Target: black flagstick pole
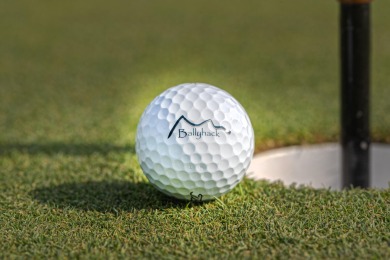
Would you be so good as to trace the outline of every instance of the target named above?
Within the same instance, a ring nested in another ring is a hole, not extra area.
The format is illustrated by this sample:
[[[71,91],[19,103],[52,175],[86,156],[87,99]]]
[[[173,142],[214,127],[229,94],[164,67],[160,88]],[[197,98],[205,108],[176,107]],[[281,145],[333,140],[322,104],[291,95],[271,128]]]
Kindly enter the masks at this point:
[[[370,4],[371,0],[339,0],[341,5],[340,22],[341,50],[341,132],[342,158],[342,184],[344,188],[355,187],[367,188],[370,184],[370,132],[369,127],[370,65]]]

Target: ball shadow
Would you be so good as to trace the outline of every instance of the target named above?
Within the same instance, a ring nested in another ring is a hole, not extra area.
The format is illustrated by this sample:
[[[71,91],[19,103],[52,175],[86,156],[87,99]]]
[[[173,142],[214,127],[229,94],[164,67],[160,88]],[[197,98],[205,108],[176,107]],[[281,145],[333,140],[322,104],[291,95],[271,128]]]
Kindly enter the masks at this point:
[[[148,183],[134,183],[123,181],[89,181],[78,183],[69,183],[53,186],[38,188],[30,192],[31,196],[40,203],[48,205],[52,207],[64,209],[72,208],[87,211],[109,212],[116,213],[122,211],[131,212],[135,210],[148,209],[157,209],[162,210],[168,208],[178,208],[191,207],[199,204],[191,202],[182,201],[171,198],[158,191]]]

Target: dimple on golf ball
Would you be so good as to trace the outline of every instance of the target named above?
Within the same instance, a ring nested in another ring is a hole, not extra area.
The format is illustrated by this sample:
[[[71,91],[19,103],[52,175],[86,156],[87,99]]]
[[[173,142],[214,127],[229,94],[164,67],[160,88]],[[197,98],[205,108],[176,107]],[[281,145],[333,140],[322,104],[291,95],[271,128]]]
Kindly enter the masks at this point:
[[[230,191],[242,180],[251,162],[254,150],[254,138],[253,129],[249,117],[239,102],[226,92],[214,86],[202,83],[187,83],[170,88],[155,98],[145,110],[138,124],[136,139],[136,151],[141,168],[152,185],[163,193],[176,198],[186,200],[205,201],[214,199]]]

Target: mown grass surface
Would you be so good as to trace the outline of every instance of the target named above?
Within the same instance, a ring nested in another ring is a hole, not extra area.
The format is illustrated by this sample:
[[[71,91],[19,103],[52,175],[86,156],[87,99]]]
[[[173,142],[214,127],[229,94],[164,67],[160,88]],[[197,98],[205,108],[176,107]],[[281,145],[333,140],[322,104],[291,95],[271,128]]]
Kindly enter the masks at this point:
[[[134,152],[134,138],[137,121],[146,105],[163,90],[183,82],[207,82],[226,89],[243,104],[251,118],[255,129],[257,151],[284,145],[338,140],[337,3],[325,0],[314,4],[307,0],[278,2],[240,1],[221,2],[197,1],[189,3],[169,1],[85,1],[77,3],[2,1],[0,7],[0,257],[113,257],[233,258],[244,257],[295,257],[335,258],[356,257],[390,258],[390,190],[355,190],[335,192],[246,180],[230,193],[216,201],[204,204],[188,204],[165,197],[151,187],[138,166]],[[373,4],[373,130],[374,140],[390,142],[390,124],[389,81],[390,58],[388,4],[383,0]]]

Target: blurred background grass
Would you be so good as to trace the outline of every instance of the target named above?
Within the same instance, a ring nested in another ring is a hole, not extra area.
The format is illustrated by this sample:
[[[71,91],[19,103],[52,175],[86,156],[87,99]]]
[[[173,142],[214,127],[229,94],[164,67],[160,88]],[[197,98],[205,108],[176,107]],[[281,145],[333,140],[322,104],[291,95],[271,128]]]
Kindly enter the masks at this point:
[[[241,102],[251,117],[255,129],[257,150],[283,145],[334,140],[338,138],[339,87],[338,74],[338,5],[333,1],[312,2],[303,0],[293,1],[233,1],[226,3],[219,1],[195,1],[189,2],[168,0],[164,1],[96,1],[70,2],[46,1],[35,2],[23,1],[1,1],[0,6],[0,112],[0,143],[86,142],[91,143],[133,143],[136,124],[143,110],[154,97],[167,88],[185,82],[206,82],[227,90]],[[389,5],[386,1],[378,1],[373,6],[373,63],[372,120],[375,139],[389,141],[390,124],[389,83],[390,55],[388,22],[385,11]]]

